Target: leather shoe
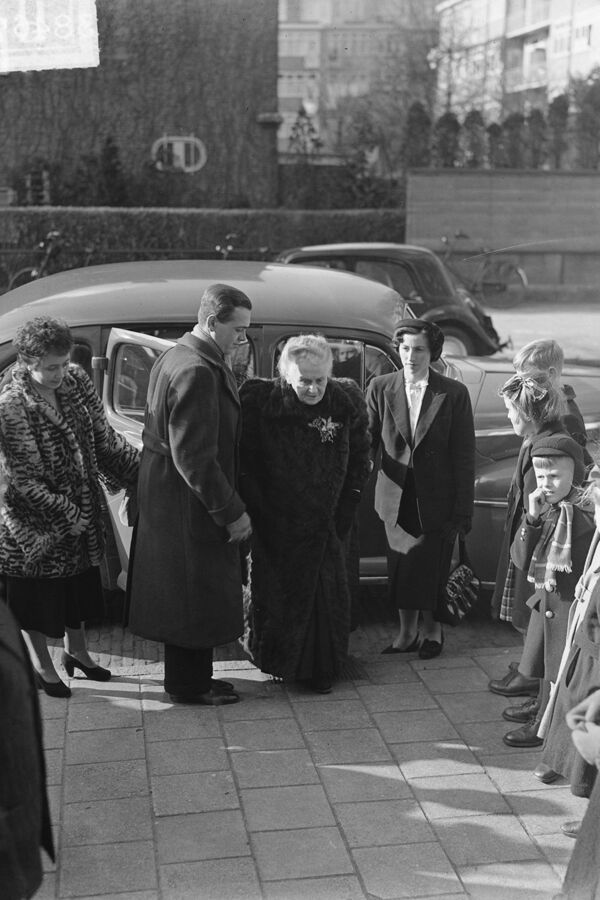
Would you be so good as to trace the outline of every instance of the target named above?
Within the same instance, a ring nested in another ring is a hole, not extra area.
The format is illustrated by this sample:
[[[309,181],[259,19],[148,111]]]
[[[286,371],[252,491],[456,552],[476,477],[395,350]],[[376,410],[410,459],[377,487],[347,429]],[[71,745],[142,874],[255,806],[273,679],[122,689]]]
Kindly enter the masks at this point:
[[[420,659],[426,659],[424,660],[432,659],[440,655],[442,651],[444,642],[444,635],[442,630],[440,641],[425,639],[419,648],[418,655]]]
[[[579,833],[581,826],[581,820],[577,820],[573,821],[569,821],[561,824],[561,829],[562,833],[571,838],[576,839]]]
[[[178,704],[187,704],[212,706],[229,705],[240,701],[239,695],[234,692],[226,692],[218,693],[211,688],[209,691],[201,694],[167,694],[172,702]]]
[[[67,698],[71,697],[72,693],[69,687],[60,680],[57,682],[51,682],[45,681],[39,673],[35,672],[35,680],[38,688],[44,691],[46,695],[55,698]]]
[[[551,784],[561,777],[561,775],[543,763],[540,763],[535,769],[533,773],[536,778],[541,782],[545,784]]]
[[[387,647],[383,650],[381,652],[382,655],[391,654],[400,654],[404,653],[415,652],[418,650],[420,642],[420,637],[418,633],[417,635],[411,644],[405,648],[397,648],[392,644]]]
[[[211,689],[217,692],[235,692],[235,687],[231,682],[219,679],[213,678],[211,680]]]
[[[537,698],[530,697],[523,703],[517,706],[509,707],[502,712],[502,716],[505,720],[523,723],[528,723],[539,711],[539,703]]]
[[[526,696],[537,696],[539,688],[539,679],[531,678],[524,676],[520,674],[517,667],[511,664],[509,671],[503,678],[490,680],[488,687],[490,691],[494,693],[509,697]]]
[[[321,679],[317,678],[310,681],[310,686],[312,689],[314,691],[321,694],[327,694],[332,692],[332,682],[326,679]]]
[[[543,741],[537,734],[540,722],[539,716],[534,718],[519,728],[509,732],[503,736],[503,742],[511,747],[521,747],[528,748],[541,746]]]

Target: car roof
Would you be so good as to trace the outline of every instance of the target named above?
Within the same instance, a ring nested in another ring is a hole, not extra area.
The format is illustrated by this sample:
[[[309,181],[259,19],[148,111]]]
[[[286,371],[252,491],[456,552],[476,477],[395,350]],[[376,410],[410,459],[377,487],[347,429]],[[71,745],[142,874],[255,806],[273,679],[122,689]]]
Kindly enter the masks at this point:
[[[71,327],[93,324],[122,324],[149,321],[158,323],[192,321],[196,318],[200,297],[207,286],[216,282],[227,283],[245,292],[252,301],[257,320],[264,324],[274,323],[318,328],[335,326],[384,334],[392,334],[394,319],[404,313],[404,302],[397,292],[383,285],[345,273],[314,267],[293,267],[274,263],[223,260],[169,260],[115,263],[66,271],[37,280],[4,295],[0,300],[0,309],[9,309],[0,316],[0,343],[10,339],[19,325],[37,315],[51,315],[65,319]]]
[[[405,257],[421,257],[425,255],[435,255],[428,248],[421,246],[388,242],[352,242],[350,243],[342,243],[315,245],[309,245],[282,250],[278,256],[282,258],[294,254],[318,254],[327,255],[337,253],[342,255],[347,254],[360,253],[366,255],[384,255],[389,252],[401,250]]]

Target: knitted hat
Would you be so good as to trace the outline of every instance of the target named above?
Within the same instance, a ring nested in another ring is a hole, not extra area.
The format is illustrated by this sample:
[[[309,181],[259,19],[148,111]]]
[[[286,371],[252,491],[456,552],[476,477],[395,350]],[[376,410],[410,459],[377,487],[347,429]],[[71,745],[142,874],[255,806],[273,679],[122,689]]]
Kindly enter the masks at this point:
[[[583,449],[569,434],[559,433],[549,435],[540,435],[533,439],[530,450],[531,457],[553,457],[566,456],[571,458],[574,463],[573,483],[581,484],[585,476],[585,470]]]

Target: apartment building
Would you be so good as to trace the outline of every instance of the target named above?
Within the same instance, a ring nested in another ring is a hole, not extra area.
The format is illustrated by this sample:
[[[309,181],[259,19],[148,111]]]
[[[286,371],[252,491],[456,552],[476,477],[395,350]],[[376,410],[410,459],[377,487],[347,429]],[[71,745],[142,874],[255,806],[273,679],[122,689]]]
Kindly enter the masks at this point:
[[[600,65],[600,0],[444,0],[436,5],[440,34],[436,57],[438,61],[438,108],[451,108],[461,113],[474,106],[493,118],[514,111],[524,112],[534,107],[545,108],[552,98],[566,89],[571,77],[586,77],[595,66]]]
[[[288,151],[291,129],[302,106],[317,130],[325,151],[335,152],[339,145],[337,110],[343,99],[367,95],[388,61],[394,61],[403,55],[405,43],[415,36],[429,35],[432,43],[434,30],[434,0],[279,0],[279,70],[278,87],[279,109],[283,121],[279,131],[279,148],[282,153]]]

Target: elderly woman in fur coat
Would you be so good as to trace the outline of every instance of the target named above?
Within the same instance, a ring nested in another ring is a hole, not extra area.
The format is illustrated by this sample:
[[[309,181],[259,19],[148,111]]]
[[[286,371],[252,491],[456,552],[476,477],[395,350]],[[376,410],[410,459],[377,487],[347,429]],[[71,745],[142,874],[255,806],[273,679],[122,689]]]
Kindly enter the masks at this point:
[[[284,346],[279,363],[280,378],[270,381],[254,379],[247,381],[239,392],[242,406],[241,477],[240,488],[252,520],[251,566],[246,645],[260,670],[285,680],[306,681],[314,691],[329,693],[347,652],[351,610],[348,562],[348,546],[360,494],[369,472],[369,450],[366,410],[362,394],[353,381],[331,379],[332,353],[325,337],[304,334],[290,339]]]
[[[62,664],[70,677],[76,668],[91,680],[104,681],[110,679],[110,671],[95,664],[87,651],[83,622],[102,614],[103,600],[99,569],[104,549],[101,482],[111,491],[133,486],[137,477],[138,451],[108,425],[100,399],[90,379],[80,367],[69,362],[73,339],[65,322],[41,315],[18,328],[14,343],[19,358],[0,396],[0,465],[9,482],[0,518],[0,573],[7,603],[24,633],[39,687],[52,697],[70,697],[70,688],[59,678],[48,649],[47,638],[66,638]]]

